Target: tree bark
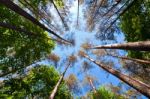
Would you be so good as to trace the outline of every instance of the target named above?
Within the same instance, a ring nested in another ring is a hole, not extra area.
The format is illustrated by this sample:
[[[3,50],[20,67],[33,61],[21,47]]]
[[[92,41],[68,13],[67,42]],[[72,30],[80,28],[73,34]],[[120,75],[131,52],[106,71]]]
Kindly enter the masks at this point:
[[[107,54],[113,57],[119,58],[127,60],[129,60],[139,63],[146,64],[150,64],[150,61],[146,60],[138,59],[126,57],[120,56],[109,54]]]
[[[64,39],[57,34],[53,31],[49,29],[42,24],[36,19],[29,14],[25,11],[22,9],[17,5],[10,0],[0,0],[0,4],[2,4],[6,6],[8,8],[12,10],[25,18],[29,20],[36,25],[37,25],[41,28],[49,32],[60,39],[64,40],[66,42],[70,43],[70,42]]]
[[[150,41],[141,41],[137,42],[130,42],[122,44],[118,44],[104,45],[92,47],[91,49],[120,49],[129,50],[142,51],[150,51]]]
[[[148,97],[150,97],[150,86],[140,81],[126,75],[121,73],[121,72],[118,71],[110,67],[106,66],[100,62],[96,61],[88,56],[88,55],[85,54],[84,57],[88,59],[99,66],[100,67],[106,71],[110,73],[119,79],[126,83],[130,86],[134,88],[138,91],[144,95]]]
[[[51,94],[50,95],[49,99],[54,99],[55,96],[58,90],[58,88],[63,80],[65,74],[67,70],[71,64],[71,62],[69,62],[64,71],[59,80],[55,86]]]

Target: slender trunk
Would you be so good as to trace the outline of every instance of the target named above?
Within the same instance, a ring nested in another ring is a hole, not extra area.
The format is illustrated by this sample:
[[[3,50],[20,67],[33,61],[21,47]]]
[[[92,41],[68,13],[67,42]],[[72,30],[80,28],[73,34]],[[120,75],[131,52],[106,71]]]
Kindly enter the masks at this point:
[[[61,39],[69,43],[70,43],[70,42],[64,39],[57,34],[53,31],[49,29],[42,24],[36,19],[29,14],[25,11],[22,9],[17,5],[10,0],[0,0],[0,4],[2,4],[6,6],[8,8],[12,10],[25,18],[29,20],[33,23],[37,25],[43,29],[49,32],[54,35],[60,39]]]
[[[77,15],[77,28],[79,24],[79,0],[78,0],[78,4]]]
[[[144,95],[148,97],[150,97],[150,86],[140,81],[126,75],[121,73],[121,72],[118,71],[110,67],[105,65],[100,62],[96,61],[88,56],[89,55],[85,55],[83,56],[99,66],[100,67],[106,71],[110,73],[116,77],[129,85],[134,88],[138,91]]]
[[[63,80],[65,74],[71,63],[72,62],[69,62],[64,71],[59,80],[55,86],[51,94],[50,95],[49,99],[54,99],[55,96],[57,91],[58,91],[58,88]]]
[[[20,32],[22,32],[26,34],[27,35],[32,36],[37,35],[35,33],[27,31],[27,30],[21,28],[8,23],[0,22],[0,27],[6,28]]]
[[[113,57],[119,58],[127,60],[131,60],[138,63],[146,64],[150,64],[150,61],[146,60],[138,59],[126,57],[120,56],[109,54],[107,54]]]
[[[54,7],[56,10],[63,24],[67,31],[68,29],[69,31],[69,28],[61,15],[58,9],[53,0],[51,0],[51,1],[54,6]]]
[[[0,27],[7,28],[12,30],[17,31],[20,33],[24,33],[29,36],[32,37],[30,36],[34,37],[37,37],[38,35],[36,33],[28,31],[28,30],[18,27],[8,23],[0,22]],[[69,44],[59,39],[51,38],[47,37],[47,39],[50,39],[57,42],[57,43],[64,44]]]
[[[95,94],[97,92],[95,87],[91,79],[89,79],[90,86],[91,86]]]
[[[8,75],[9,74],[14,73],[18,71],[26,68],[32,65],[37,63],[38,62],[42,60],[40,59],[36,61],[29,65],[20,67],[21,68],[10,70],[12,71],[7,71],[6,73],[0,74],[0,77],[3,77]]]
[[[118,44],[104,45],[94,47],[91,49],[120,49],[129,50],[142,51],[150,51],[150,41],[141,41],[137,42],[130,42],[122,44]]]

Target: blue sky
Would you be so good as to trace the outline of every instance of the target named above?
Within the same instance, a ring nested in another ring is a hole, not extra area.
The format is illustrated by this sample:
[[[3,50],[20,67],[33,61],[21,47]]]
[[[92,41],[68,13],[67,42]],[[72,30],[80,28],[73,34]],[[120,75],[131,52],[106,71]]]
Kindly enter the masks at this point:
[[[76,45],[73,47],[64,47],[57,45],[56,46],[53,52],[60,56],[61,60],[72,54],[77,55],[79,50],[81,49],[81,45],[86,41],[90,42],[91,43],[96,45],[100,45],[104,43],[112,44],[117,42],[108,40],[104,41],[101,41],[96,39],[95,36],[96,30],[94,30],[91,32],[88,31],[86,25],[86,20],[84,16],[83,18],[83,10],[85,10],[85,6],[84,5],[80,5],[79,16],[79,24],[78,28],[76,28],[77,16],[77,1],[78,0],[74,1],[69,10],[70,12],[70,13],[67,18],[69,19],[69,22],[66,24],[68,24],[70,29],[69,31],[65,31],[64,37],[66,37],[73,34],[73,37],[74,35]],[[107,85],[111,83],[112,84],[117,86],[120,82],[120,80],[110,74],[109,74],[100,68],[96,65],[92,63],[90,64],[94,67],[92,69],[88,71],[88,74],[92,75],[94,77],[98,80],[99,83],[100,84],[95,86],[98,87],[102,85]],[[87,59],[82,59],[78,57],[78,61],[72,66],[68,70],[65,76],[66,77],[68,77],[68,75],[72,74],[72,73],[76,75],[79,81],[77,82],[81,83],[78,85],[82,86],[82,83],[84,79],[85,75],[84,73],[79,73],[81,72],[82,64],[83,61]],[[123,33],[119,31],[119,33],[114,33],[115,39],[118,42],[116,43],[121,43],[125,42],[125,39]],[[114,62],[114,67],[118,69],[119,67],[120,69],[121,65],[118,59],[111,58],[107,59],[109,58],[106,59],[111,60]],[[63,72],[65,66],[63,65],[65,64],[60,63],[60,65],[58,68],[59,71],[62,72]],[[82,94],[80,95],[85,95],[89,90],[85,88],[82,88]],[[124,55],[128,54],[126,52],[122,50],[118,50],[118,51],[120,55]],[[90,54],[89,56],[91,56],[92,58],[96,58],[94,56]],[[124,85],[123,88],[124,91],[125,89],[127,85]],[[57,16],[56,13],[55,16]],[[144,96],[143,98],[145,98]],[[60,24],[61,26],[61,23]]]

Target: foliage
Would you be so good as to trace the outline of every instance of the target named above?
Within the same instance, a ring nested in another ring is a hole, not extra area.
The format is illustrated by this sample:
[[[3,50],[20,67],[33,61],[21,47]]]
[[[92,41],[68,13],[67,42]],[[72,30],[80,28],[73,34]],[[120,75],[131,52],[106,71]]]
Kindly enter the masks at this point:
[[[3,22],[8,23],[21,28],[29,31],[34,33],[34,35],[26,35],[25,33],[16,31],[10,29],[4,28],[0,28],[0,47],[1,45],[0,54],[0,70],[4,71],[3,72],[3,73],[8,72],[9,69],[12,70],[22,67],[28,66],[32,64],[32,63],[41,59],[42,58],[46,57],[46,55],[50,53],[54,46],[54,42],[48,38],[48,33],[44,31],[37,26],[33,24],[27,20],[10,10],[1,5],[0,6],[0,13],[4,13],[0,15],[0,21]]]
[[[125,35],[126,40],[129,42],[141,41],[145,41],[150,39],[150,1],[148,0],[138,0],[140,1],[136,1],[132,7],[121,17],[121,21],[120,26]],[[125,62],[124,66],[128,71],[131,75],[145,82],[146,84],[149,80],[149,77],[147,73],[148,69],[149,71],[149,66],[145,64],[143,65],[138,64],[134,65],[135,63],[130,63],[130,67],[128,62]],[[128,51],[128,56],[133,58],[146,59],[150,60],[150,53],[148,52],[130,51]],[[131,67],[131,64],[132,64],[133,67]],[[145,76],[146,75],[148,76]]]
[[[86,96],[90,97],[90,99],[123,99],[123,97],[121,96],[115,95],[115,94],[104,87],[100,87],[97,89],[97,93],[91,92]]]
[[[126,40],[129,42],[140,41],[149,40],[150,36],[150,1],[148,0],[141,0],[143,1],[139,0],[141,1],[136,1],[132,7],[127,11],[126,12],[121,18],[121,21],[120,26],[122,30],[125,34]],[[148,52],[142,52],[128,51],[128,56],[135,58],[141,58],[146,59],[150,58],[150,53]]]
[[[6,98],[7,97],[11,97],[12,99],[29,98],[37,98],[35,97],[42,98],[48,98],[55,85],[59,79],[59,75],[57,71],[52,67],[41,65],[42,66],[38,66],[32,69],[23,77],[10,78],[9,80],[5,80],[4,82],[5,82],[4,86],[1,89],[1,95],[0,97]],[[67,98],[65,99],[70,99],[71,97],[71,95],[65,83],[63,82],[60,86],[58,90],[56,95],[56,99]]]

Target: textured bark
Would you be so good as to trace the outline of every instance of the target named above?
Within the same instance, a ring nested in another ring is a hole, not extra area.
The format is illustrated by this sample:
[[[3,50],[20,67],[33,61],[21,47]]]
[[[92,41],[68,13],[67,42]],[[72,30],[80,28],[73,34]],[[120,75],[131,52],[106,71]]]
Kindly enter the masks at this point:
[[[84,57],[88,59],[99,66],[100,67],[106,71],[110,73],[119,79],[128,84],[128,85],[132,87],[144,95],[148,97],[150,97],[150,86],[142,82],[131,77],[121,73],[121,72],[118,71],[110,67],[105,65],[100,62],[96,61],[88,56],[88,55],[85,54]]]
[[[138,42],[130,42],[122,44],[116,44],[106,45],[96,46],[91,49],[119,49],[130,50],[143,51],[150,51],[150,41],[140,41]]]
[[[29,20],[33,23],[37,25],[41,28],[49,32],[60,39],[61,39],[69,43],[70,43],[70,42],[64,39],[57,34],[53,31],[49,29],[42,24],[36,19],[29,14],[25,11],[22,9],[17,5],[10,0],[0,0],[0,4],[2,4],[6,6],[8,8],[12,10],[25,18]]]
[[[139,63],[146,64],[150,64],[150,61],[146,60],[138,59],[126,57],[120,56],[109,54],[107,54],[113,57],[119,58],[127,60],[129,60]]]
[[[59,80],[55,86],[51,94],[50,95],[49,99],[54,99],[55,96],[61,83],[63,80],[65,74],[71,63],[69,62],[64,71]]]

